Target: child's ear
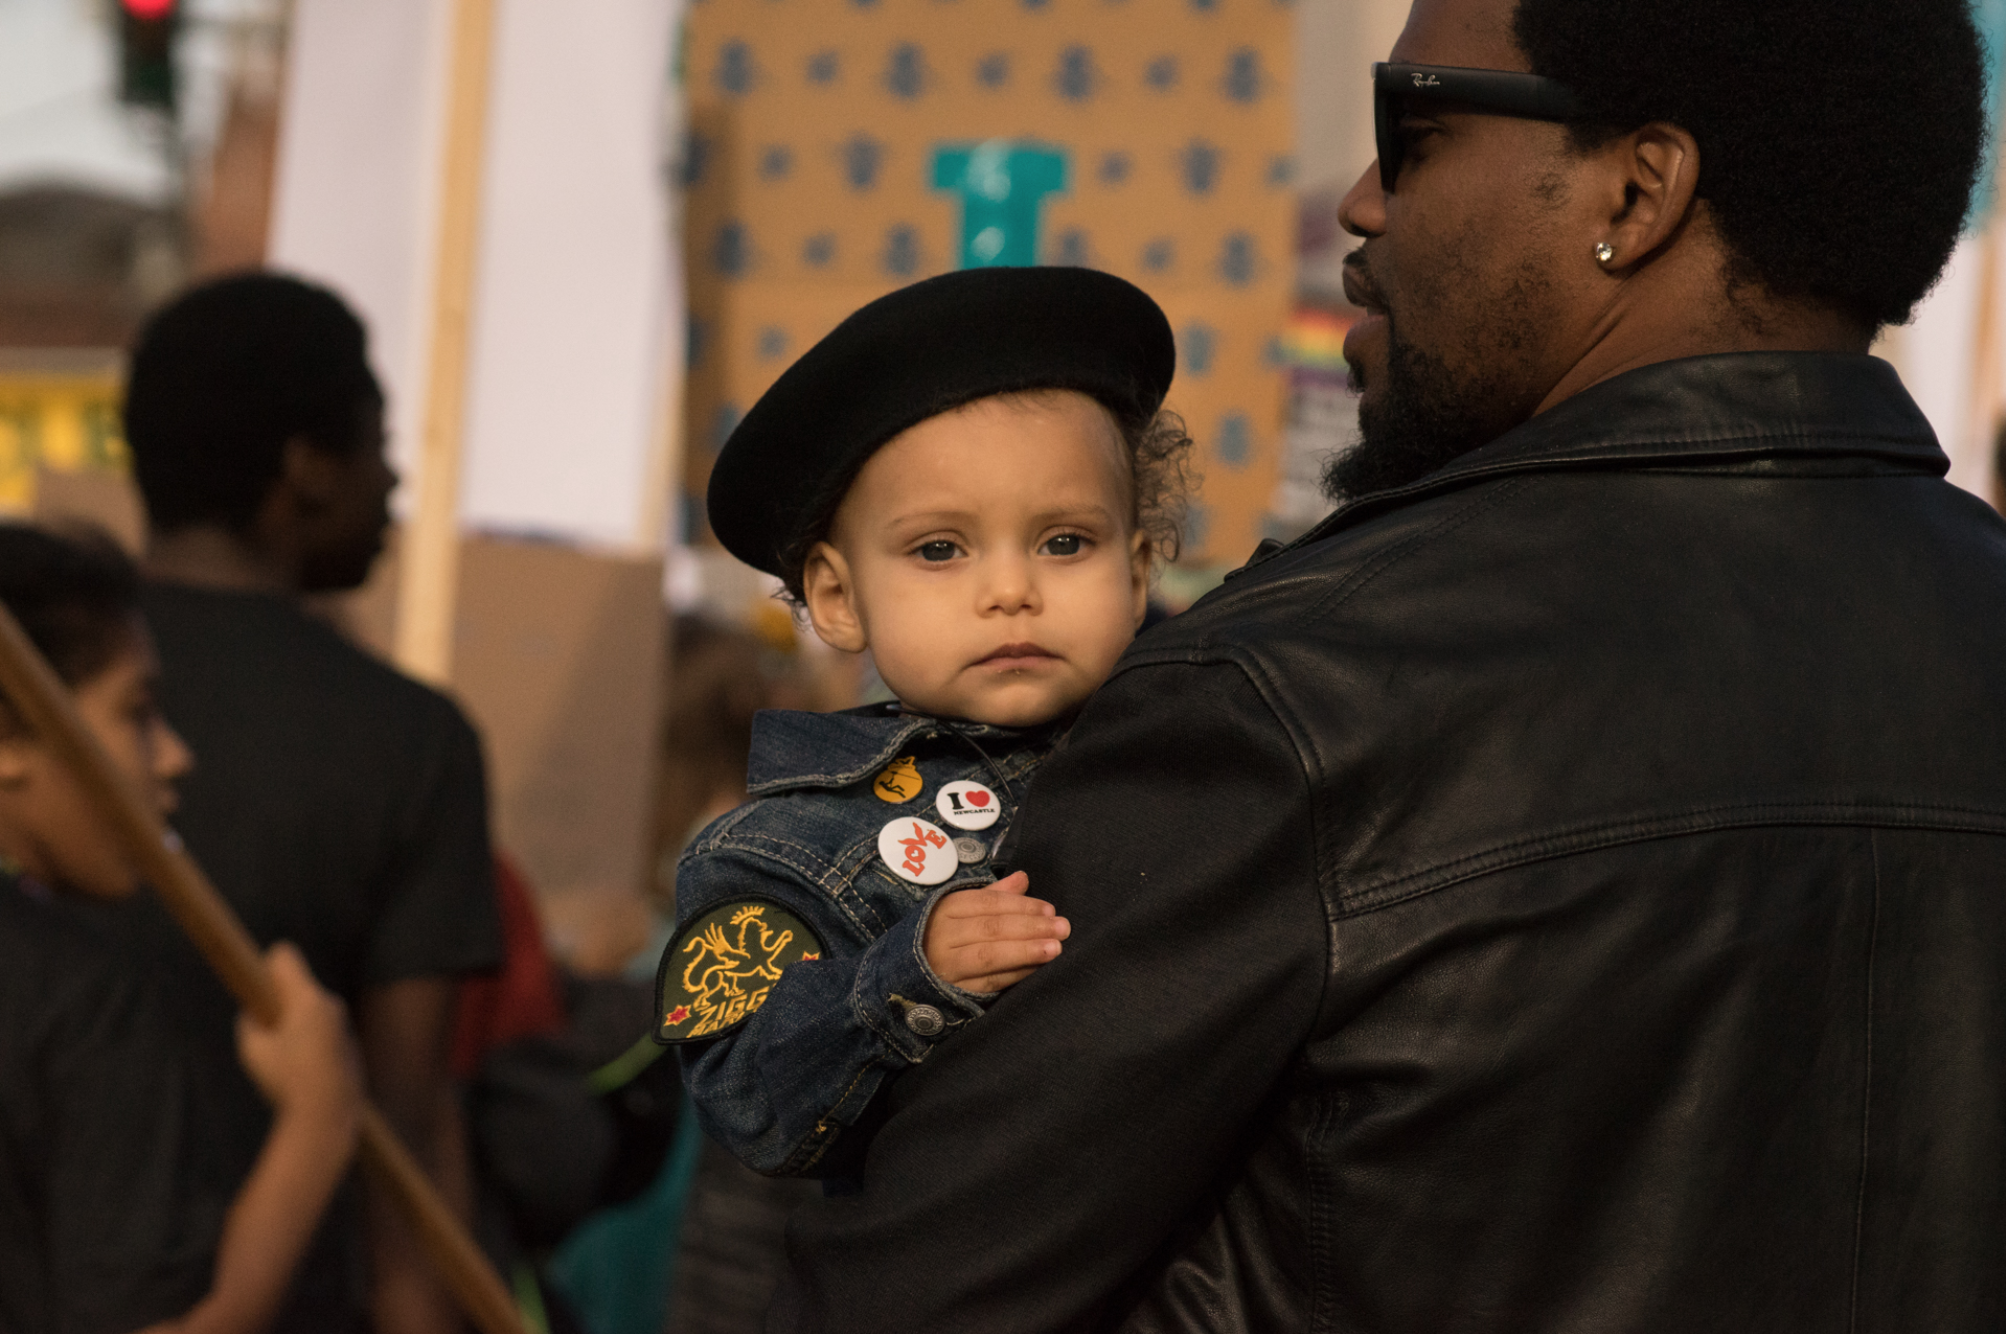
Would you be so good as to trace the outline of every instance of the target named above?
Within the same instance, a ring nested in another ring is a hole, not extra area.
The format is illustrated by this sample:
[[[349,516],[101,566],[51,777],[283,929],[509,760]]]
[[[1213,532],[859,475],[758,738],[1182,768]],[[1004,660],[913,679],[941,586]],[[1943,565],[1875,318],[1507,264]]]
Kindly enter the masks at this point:
[[[1132,536],[1130,554],[1133,604],[1132,617],[1135,629],[1139,631],[1147,613],[1151,568],[1154,556],[1154,546],[1147,534],[1139,530]]]
[[[803,594],[810,621],[819,638],[838,651],[857,653],[867,647],[867,635],[858,609],[850,570],[842,552],[826,541],[817,544],[806,561],[803,572]]]

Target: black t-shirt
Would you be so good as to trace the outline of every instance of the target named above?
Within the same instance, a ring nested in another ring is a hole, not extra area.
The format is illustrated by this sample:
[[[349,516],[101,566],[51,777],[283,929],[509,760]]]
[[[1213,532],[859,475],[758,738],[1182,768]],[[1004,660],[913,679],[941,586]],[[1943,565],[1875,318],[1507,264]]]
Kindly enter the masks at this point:
[[[289,598],[158,585],[146,589],[143,606],[159,648],[162,710],[195,752],[196,768],[180,782],[181,804],[173,820],[189,850],[262,945],[286,939],[300,947],[320,982],[354,1006],[369,988],[405,979],[488,970],[502,962],[502,938],[493,885],[483,762],[476,734],[453,702],[363,653]],[[161,969],[170,1010],[195,1069],[221,1169],[233,1188],[249,1172],[269,1126],[269,1110],[235,1060],[234,1003],[151,895],[118,908],[139,947]],[[361,1273],[351,1198],[342,1197],[301,1271],[282,1328],[345,1329],[362,1308]]]
[[[206,1185],[193,1155],[202,1128],[192,1122],[189,1078],[150,994],[106,940],[56,901],[0,871],[0,1159],[0,1334],[123,1334],[184,1313],[208,1292],[229,1195]]]

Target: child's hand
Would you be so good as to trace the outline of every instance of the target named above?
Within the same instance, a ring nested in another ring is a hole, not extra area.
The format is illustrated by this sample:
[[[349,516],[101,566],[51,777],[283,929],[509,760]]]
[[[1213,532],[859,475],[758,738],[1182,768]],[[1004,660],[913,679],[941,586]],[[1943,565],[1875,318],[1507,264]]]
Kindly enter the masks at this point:
[[[924,946],[928,963],[942,980],[973,992],[995,992],[1017,983],[1061,952],[1061,943],[1070,933],[1070,925],[1048,902],[1028,897],[1028,875],[1019,871],[990,886],[948,893],[936,906],[926,928]]]
[[[237,1024],[238,1053],[242,1064],[279,1115],[301,1114],[336,1125],[352,1125],[360,1116],[362,1081],[343,1003],[318,985],[299,951],[283,941],[267,951],[266,962],[281,1004],[277,1021],[267,1027],[240,1013]]]

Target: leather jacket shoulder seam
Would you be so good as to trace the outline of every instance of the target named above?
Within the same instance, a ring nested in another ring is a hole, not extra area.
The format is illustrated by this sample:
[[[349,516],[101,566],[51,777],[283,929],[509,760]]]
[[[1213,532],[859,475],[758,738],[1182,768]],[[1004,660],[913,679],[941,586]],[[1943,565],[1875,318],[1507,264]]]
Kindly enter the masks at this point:
[[[1366,889],[1339,891],[1336,916],[1341,919],[1381,910],[1476,878],[1532,864],[1638,843],[1727,830],[1790,825],[1922,828],[2006,836],[2006,808],[1965,807],[1941,803],[1866,802],[1728,803],[1667,815],[1596,822],[1516,839],[1407,873]]]
[[[1505,478],[1466,497],[1464,503],[1422,530],[1371,559],[1342,580],[1311,609],[1307,618],[1313,620],[1339,607],[1397,564],[1432,541],[1468,523],[1536,480],[1535,476],[1521,475]]]

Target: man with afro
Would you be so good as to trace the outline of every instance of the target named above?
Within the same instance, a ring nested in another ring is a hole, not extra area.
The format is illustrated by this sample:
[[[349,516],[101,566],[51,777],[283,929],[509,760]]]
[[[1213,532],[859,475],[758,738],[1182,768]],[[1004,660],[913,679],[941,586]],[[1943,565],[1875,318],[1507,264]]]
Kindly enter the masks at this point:
[[[1651,1331],[1999,1330],[2006,1309],[2006,523],[1945,480],[1946,456],[1872,338],[1925,295],[1961,233],[1985,136],[1981,47],[1965,0],[1419,0],[1374,84],[1379,156],[1343,201],[1349,294],[1365,312],[1348,337],[1363,439],[1326,477],[1338,510],[1290,547],[1263,549],[1216,594],[1134,642],[1028,793],[1013,862],[1072,925],[1064,950],[895,1087],[857,1192],[811,1204],[790,1225],[793,1274],[769,1328],[806,1331]]]

